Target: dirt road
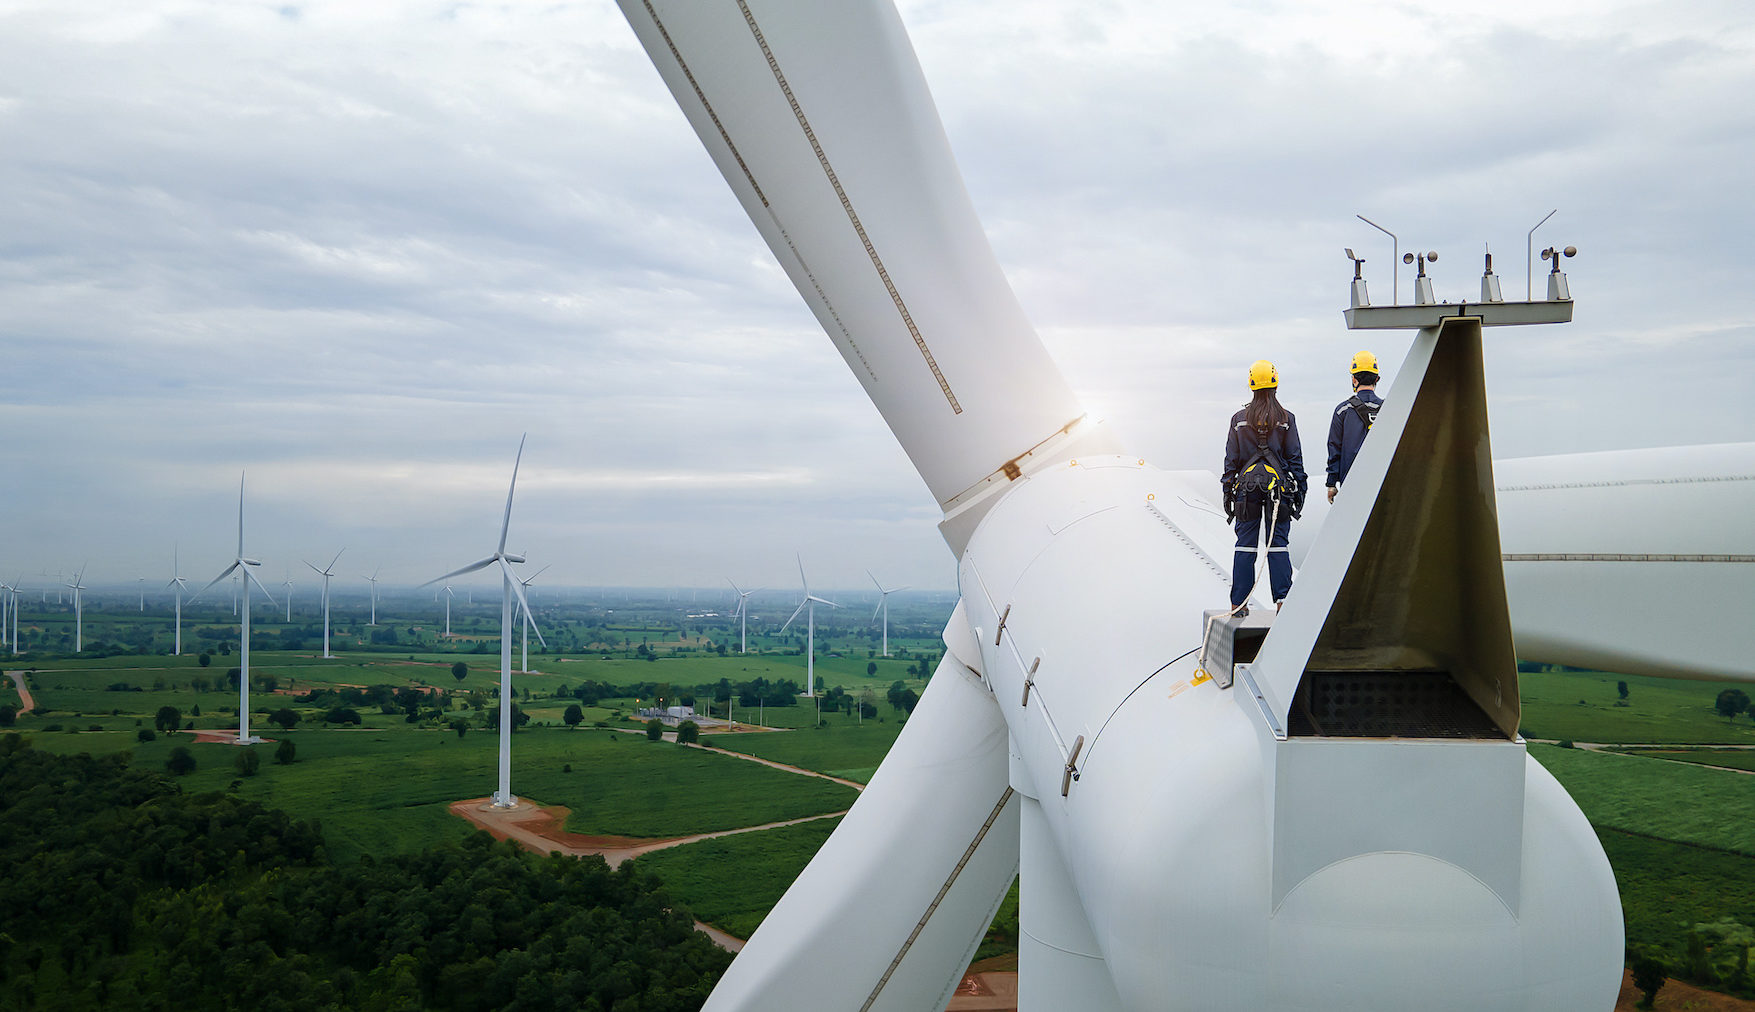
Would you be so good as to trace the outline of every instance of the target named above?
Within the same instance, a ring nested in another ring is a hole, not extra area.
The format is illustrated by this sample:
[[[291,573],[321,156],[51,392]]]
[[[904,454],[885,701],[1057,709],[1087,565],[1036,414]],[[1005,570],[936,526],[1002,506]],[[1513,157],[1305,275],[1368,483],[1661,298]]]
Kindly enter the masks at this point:
[[[21,712],[28,712],[33,709],[35,705],[34,700],[25,683],[25,671],[9,671],[4,674],[13,681],[21,699]]]

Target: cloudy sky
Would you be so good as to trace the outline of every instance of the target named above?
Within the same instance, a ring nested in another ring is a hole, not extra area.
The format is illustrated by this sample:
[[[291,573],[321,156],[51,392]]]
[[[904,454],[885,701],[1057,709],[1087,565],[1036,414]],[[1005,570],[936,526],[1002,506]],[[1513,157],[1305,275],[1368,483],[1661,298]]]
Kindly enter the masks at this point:
[[[268,581],[347,546],[340,572],[414,584],[491,552],[519,436],[529,433],[510,540],[567,585],[794,585],[799,551],[823,587],[860,585],[868,566],[887,582],[949,589],[955,576],[932,500],[718,176],[611,0],[566,4],[0,1],[0,578],[33,584],[89,561],[88,584],[168,578],[173,545],[196,578],[230,561],[239,471],[249,471],[249,545]],[[1580,247],[1570,264],[1577,323],[1494,334],[1487,360],[1498,456],[1754,439],[1755,302],[1755,9],[1744,0],[1623,4],[1555,0],[1327,4],[904,0],[900,5],[981,216],[1020,299],[1087,404],[1160,466],[1217,469],[1225,417],[1241,403],[1247,362],[1273,357],[1311,444],[1345,389],[1347,245],[1363,252],[1375,298],[1387,301],[1390,241],[1353,218],[1360,212],[1399,232],[1404,248],[1437,249],[1439,297],[1473,295],[1483,241],[1492,243],[1509,297],[1522,294],[1525,231],[1557,207],[1537,241]],[[1363,341],[1398,361],[1407,337]]]

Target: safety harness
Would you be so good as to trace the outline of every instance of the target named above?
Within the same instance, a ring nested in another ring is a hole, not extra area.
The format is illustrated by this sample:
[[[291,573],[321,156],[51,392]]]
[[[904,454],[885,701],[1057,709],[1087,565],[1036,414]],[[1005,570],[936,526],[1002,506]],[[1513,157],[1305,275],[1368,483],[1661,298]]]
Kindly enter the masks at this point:
[[[1349,398],[1348,404],[1363,424],[1368,433],[1373,426],[1382,402],[1375,403],[1367,402],[1356,394]]]

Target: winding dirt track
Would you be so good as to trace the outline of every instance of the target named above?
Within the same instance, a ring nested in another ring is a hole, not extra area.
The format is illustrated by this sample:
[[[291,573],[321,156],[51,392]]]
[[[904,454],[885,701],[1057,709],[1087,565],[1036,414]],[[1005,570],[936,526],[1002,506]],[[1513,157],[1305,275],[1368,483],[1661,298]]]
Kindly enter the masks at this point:
[[[500,839],[511,839],[537,853],[559,852],[573,856],[600,855],[613,867],[643,854],[708,839],[760,831],[833,818],[846,814],[845,810],[796,819],[674,838],[657,839],[610,836],[589,836],[567,832],[563,827],[570,810],[563,806],[540,806],[525,798],[512,810],[493,809],[489,797],[454,802],[449,807],[452,813],[473,823]]]
[[[35,708],[34,700],[25,683],[25,671],[9,671],[4,674],[13,681],[21,699],[21,712],[28,712]]]

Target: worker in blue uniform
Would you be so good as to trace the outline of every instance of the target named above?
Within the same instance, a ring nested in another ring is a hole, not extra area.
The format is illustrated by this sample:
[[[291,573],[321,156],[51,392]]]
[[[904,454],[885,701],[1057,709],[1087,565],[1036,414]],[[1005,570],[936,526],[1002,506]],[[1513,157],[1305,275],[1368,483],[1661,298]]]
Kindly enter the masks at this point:
[[[1247,615],[1247,599],[1254,586],[1262,528],[1268,529],[1267,564],[1273,600],[1277,608],[1289,591],[1293,579],[1288,551],[1290,523],[1301,516],[1307,482],[1295,416],[1277,401],[1278,372],[1269,360],[1253,362],[1249,372],[1250,403],[1231,417],[1221,481],[1227,517],[1233,520],[1237,538],[1234,556],[1231,601],[1233,614]]]
[[[1332,415],[1329,432],[1326,486],[1328,502],[1332,504],[1339,488],[1346,478],[1367,434],[1374,423],[1382,403],[1374,389],[1380,378],[1377,360],[1370,351],[1360,351],[1353,356],[1350,366],[1354,394],[1338,405]]]

